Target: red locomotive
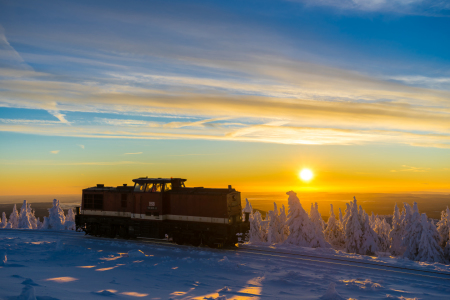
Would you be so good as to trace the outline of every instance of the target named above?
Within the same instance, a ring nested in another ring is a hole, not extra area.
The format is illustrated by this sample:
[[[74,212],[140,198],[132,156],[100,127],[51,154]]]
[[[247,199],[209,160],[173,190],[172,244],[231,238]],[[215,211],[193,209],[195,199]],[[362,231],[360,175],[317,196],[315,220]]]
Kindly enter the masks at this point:
[[[82,190],[82,202],[81,209],[77,209],[76,220],[76,226],[90,235],[99,236],[128,238],[139,237],[157,238],[161,239],[167,236],[178,244],[189,244],[197,246],[202,243],[211,247],[217,247],[237,244],[238,240],[237,234],[245,234],[249,229],[248,214],[242,219],[241,194],[230,186],[226,189],[195,187],[185,187],[184,183],[187,179],[175,178],[145,178],[133,179],[134,186],[128,186],[106,187],[102,184]]]

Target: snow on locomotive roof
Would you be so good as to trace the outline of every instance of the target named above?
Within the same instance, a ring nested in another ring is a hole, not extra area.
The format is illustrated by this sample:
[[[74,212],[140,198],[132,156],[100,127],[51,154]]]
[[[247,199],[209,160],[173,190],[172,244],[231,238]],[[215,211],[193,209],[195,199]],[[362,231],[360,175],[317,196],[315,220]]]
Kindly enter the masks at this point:
[[[186,179],[178,178],[156,178],[140,177],[142,178],[133,179],[132,181],[136,183],[136,182],[143,183],[169,183],[173,181],[179,181],[183,182],[187,180]]]

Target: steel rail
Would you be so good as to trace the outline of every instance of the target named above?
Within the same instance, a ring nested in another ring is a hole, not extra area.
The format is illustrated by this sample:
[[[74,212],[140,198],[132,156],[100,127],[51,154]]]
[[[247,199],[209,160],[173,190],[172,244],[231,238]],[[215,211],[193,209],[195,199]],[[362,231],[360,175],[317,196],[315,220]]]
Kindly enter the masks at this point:
[[[285,255],[266,253],[247,251],[237,251],[243,253],[250,254],[254,254],[258,255],[275,257],[280,258],[293,259],[306,261],[318,263],[325,263],[344,266],[374,270],[388,272],[411,275],[416,276],[420,276],[437,279],[450,280],[450,274],[445,273],[414,269],[404,268],[392,266],[388,266],[380,265],[379,267],[367,266],[367,264],[363,262],[359,262],[340,260],[344,262],[340,262],[330,261],[328,258],[322,257],[319,258],[323,260],[310,258],[298,257],[303,255],[285,253]],[[442,275],[438,276],[429,275],[428,274]],[[397,269],[405,270],[406,271],[401,271]],[[406,272],[408,271],[415,271],[413,272]],[[426,274],[420,274],[422,273],[428,273]]]
[[[274,254],[278,254],[294,256],[298,256],[310,258],[323,259],[351,263],[368,265],[389,268],[398,269],[411,271],[427,273],[443,275],[450,277],[450,272],[439,272],[427,270],[423,270],[414,268],[403,267],[390,265],[386,265],[378,263],[359,261],[351,259],[338,258],[334,257],[316,256],[307,254],[295,253],[291,253],[279,251],[275,251],[262,249],[242,248],[239,248],[238,252],[239,251],[252,251],[268,253]]]

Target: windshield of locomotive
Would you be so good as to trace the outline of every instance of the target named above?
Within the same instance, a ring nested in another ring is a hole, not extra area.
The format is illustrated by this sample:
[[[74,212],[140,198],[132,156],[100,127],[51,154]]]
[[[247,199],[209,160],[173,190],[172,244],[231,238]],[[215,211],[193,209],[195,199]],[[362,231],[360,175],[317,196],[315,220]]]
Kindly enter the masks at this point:
[[[146,184],[144,183],[137,183],[136,182],[134,191],[137,192],[144,192],[145,190],[145,188]]]
[[[149,183],[146,188],[145,191],[148,192],[161,192],[162,190],[163,184],[161,183],[157,183],[151,184]]]

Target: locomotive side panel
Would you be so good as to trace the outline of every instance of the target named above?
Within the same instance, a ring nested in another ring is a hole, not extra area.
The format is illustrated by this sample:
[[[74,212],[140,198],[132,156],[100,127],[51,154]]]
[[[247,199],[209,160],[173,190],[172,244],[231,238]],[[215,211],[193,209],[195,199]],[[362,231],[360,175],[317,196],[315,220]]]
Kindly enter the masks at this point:
[[[227,218],[227,209],[226,196],[222,195],[201,194],[187,193],[175,193],[170,195],[170,207],[168,213],[168,219],[182,220],[178,217],[192,217],[193,221],[206,222],[213,222],[213,220],[206,220],[209,219],[221,219],[223,224]]]
[[[135,212],[135,218],[147,219],[156,220],[162,220],[163,218],[162,214],[163,208],[162,193],[141,193],[139,198],[139,202],[136,203],[139,208],[139,217],[137,212]]]

